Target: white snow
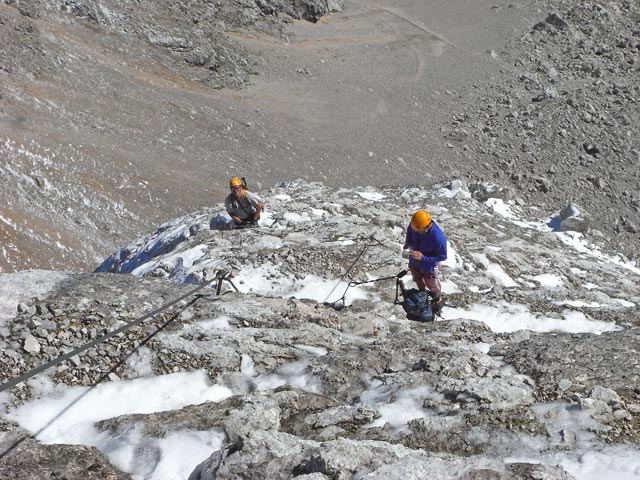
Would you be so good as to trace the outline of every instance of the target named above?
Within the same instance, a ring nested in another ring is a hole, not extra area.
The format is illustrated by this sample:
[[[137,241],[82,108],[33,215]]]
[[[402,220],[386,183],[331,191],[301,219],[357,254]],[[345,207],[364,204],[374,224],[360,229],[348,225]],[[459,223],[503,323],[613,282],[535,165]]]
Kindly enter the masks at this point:
[[[57,387],[51,391],[50,385],[36,384],[36,390],[42,390],[40,397],[11,411],[7,416],[33,432],[38,432],[38,439],[46,443],[85,443],[83,431],[91,430],[94,422],[126,414],[159,412],[210,401],[219,401],[233,394],[227,388],[216,385],[211,385],[205,371],[199,370],[131,380],[121,380],[100,384],[93,388],[85,387]]]
[[[520,330],[528,330],[538,332],[556,332],[600,334],[607,331],[621,330],[622,328],[613,323],[590,319],[580,312],[566,310],[562,312],[562,318],[554,318],[531,313],[525,305],[507,303],[501,300],[493,305],[477,304],[472,305],[467,309],[455,308],[446,308],[443,312],[442,320],[464,319],[480,321],[487,325],[493,332],[512,332]]]
[[[367,200],[374,201],[378,201],[383,200],[387,196],[383,194],[378,192],[356,192],[359,196]]]
[[[284,385],[288,385],[315,393],[320,393],[322,389],[320,382],[312,376],[304,373],[308,363],[300,361],[284,365],[280,367],[273,373],[260,375],[254,378],[255,383],[258,390],[270,390]]]
[[[312,221],[309,215],[307,214],[300,214],[292,212],[288,212],[284,214],[285,221],[286,220],[290,223],[300,223]]]
[[[132,274],[141,276],[151,271],[159,265],[162,264],[174,269],[179,268],[183,270],[183,276],[185,277],[191,272],[191,268],[197,260],[203,257],[206,249],[206,245],[199,245],[190,249],[176,253],[176,254],[164,256],[161,262],[155,261],[148,262],[133,270]]]
[[[204,370],[131,380],[121,380],[100,384],[93,388],[83,387],[53,387],[47,382],[36,380],[30,381],[37,393],[36,399],[8,412],[6,417],[17,422],[36,435],[37,439],[45,443],[81,444],[95,446],[104,452],[115,465],[133,473],[141,470],[146,473],[139,477],[152,480],[177,479],[186,478],[196,465],[208,457],[213,450],[220,448],[223,437],[219,432],[181,432],[165,438],[148,440],[159,447],[159,456],[145,459],[146,465],[136,464],[135,453],[136,447],[143,442],[139,434],[118,435],[112,436],[105,432],[100,432],[93,426],[98,421],[127,414],[160,412],[211,401],[218,402],[233,394],[225,387],[211,384]]]
[[[434,390],[432,386],[424,385],[401,391],[396,393],[394,401],[389,403],[377,403],[382,399],[387,399],[384,394],[377,396],[375,390],[378,387],[374,386],[374,392],[365,391],[361,397],[361,401],[366,405],[377,405],[381,416],[372,422],[368,427],[375,427],[389,424],[395,427],[400,431],[409,431],[407,423],[414,419],[427,417],[427,411],[423,408],[423,404],[426,399],[442,400],[445,396]]]
[[[248,267],[241,270],[234,275],[233,281],[242,293],[253,293],[275,297],[290,297],[311,299],[321,302],[327,301],[332,302],[338,301],[346,290],[346,303],[350,305],[355,299],[376,298],[378,296],[368,292],[361,286],[347,288],[348,282],[332,279],[324,279],[314,275],[308,275],[299,280],[294,277],[286,277],[281,274],[279,267],[269,264],[264,264],[258,268]]]
[[[564,280],[558,275],[551,274],[543,274],[532,276],[524,276],[524,278],[530,279],[536,282],[542,287],[553,288],[560,287],[564,284]]]
[[[458,254],[454,245],[449,241],[447,241],[447,259],[440,264],[442,268],[448,268],[453,270],[458,269],[463,267],[464,263],[462,257]]]
[[[221,316],[213,319],[200,321],[197,323],[203,330],[218,329],[230,329],[231,327],[229,323],[229,317],[225,316]]]

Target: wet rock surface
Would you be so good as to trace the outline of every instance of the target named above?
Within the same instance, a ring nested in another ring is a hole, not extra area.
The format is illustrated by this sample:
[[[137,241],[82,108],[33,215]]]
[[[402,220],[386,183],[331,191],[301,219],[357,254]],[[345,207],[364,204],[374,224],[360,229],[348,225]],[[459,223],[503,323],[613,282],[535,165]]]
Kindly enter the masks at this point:
[[[332,189],[319,184],[286,183],[264,193],[268,206],[259,229],[212,231],[207,226],[220,207],[182,217],[114,253],[99,269],[108,273],[67,275],[49,295],[20,303],[3,339],[1,381],[7,380],[138,318],[185,294],[224,270],[235,275],[222,283],[220,296],[214,284],[159,314],[47,371],[52,383],[92,387],[99,383],[202,370],[212,383],[229,390],[227,398],[164,412],[124,415],[95,423],[97,430],[119,440],[135,438],[146,459],[159,454],[158,440],[179,432],[214,432],[222,438],[222,447],[196,467],[190,478],[348,478],[365,475],[369,478],[574,478],[552,456],[576,454],[586,444],[602,450],[609,445],[638,445],[640,409],[637,306],[640,301],[638,269],[603,254],[595,243],[600,237],[553,230],[554,218],[539,218],[539,209],[513,205],[508,210],[493,197],[479,203],[462,184],[436,192],[412,188]],[[394,275],[404,267],[399,253],[409,215],[418,206],[427,207],[448,236],[451,262],[442,268],[447,301],[442,320],[425,324],[409,321],[394,300]],[[342,302],[344,283],[323,302],[280,295],[286,281],[290,292],[323,277],[335,282],[341,276],[357,282],[390,276],[387,280],[362,284],[362,298]],[[499,329],[492,321],[501,308],[517,316],[525,306],[532,316],[528,327]],[[46,471],[63,447],[30,441],[21,448],[46,452],[33,463]],[[33,398],[33,384],[12,387],[6,406],[12,408]],[[560,330],[576,316],[594,327],[594,333],[566,333]],[[10,444],[18,433],[17,426],[6,424],[2,445]],[[538,461],[503,464],[514,452]],[[271,286],[265,290],[253,290],[258,275]],[[65,451],[85,456],[86,447],[64,446]],[[553,319],[557,331],[537,330]],[[484,322],[468,316],[485,308]],[[411,412],[405,419],[389,415],[389,411]],[[19,471],[19,462],[5,465],[8,473]],[[556,278],[553,287],[540,274]],[[584,248],[568,240],[585,239]],[[68,478],[85,478],[68,471]],[[134,270],[144,277],[125,274]]]

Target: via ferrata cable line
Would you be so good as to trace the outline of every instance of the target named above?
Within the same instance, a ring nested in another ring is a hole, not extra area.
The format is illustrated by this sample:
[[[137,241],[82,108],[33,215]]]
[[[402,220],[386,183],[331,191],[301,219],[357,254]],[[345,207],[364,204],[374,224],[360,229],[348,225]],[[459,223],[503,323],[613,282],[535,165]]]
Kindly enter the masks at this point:
[[[220,294],[222,284],[224,280],[228,281],[237,292],[238,290],[228,277],[230,276],[227,271],[221,270],[211,279],[179,297],[169,302],[135,320],[124,325],[96,339],[58,357],[23,374],[0,385],[0,393],[5,391],[66,360],[121,333],[170,308],[183,300],[217,281],[216,295]]]

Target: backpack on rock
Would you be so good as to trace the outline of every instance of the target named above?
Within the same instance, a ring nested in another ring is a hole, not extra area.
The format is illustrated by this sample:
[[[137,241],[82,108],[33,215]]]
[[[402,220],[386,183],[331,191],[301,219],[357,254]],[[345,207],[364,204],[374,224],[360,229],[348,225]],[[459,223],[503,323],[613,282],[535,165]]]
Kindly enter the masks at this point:
[[[403,292],[404,299],[401,304],[409,320],[424,322],[430,322],[434,320],[435,316],[430,304],[430,293],[426,290],[421,291],[416,289],[410,289]]]

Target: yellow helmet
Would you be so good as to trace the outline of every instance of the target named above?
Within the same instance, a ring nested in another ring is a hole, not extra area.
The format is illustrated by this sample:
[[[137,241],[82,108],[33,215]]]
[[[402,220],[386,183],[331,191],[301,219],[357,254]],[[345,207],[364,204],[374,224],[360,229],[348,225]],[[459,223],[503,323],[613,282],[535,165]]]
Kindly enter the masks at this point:
[[[414,230],[418,231],[427,228],[431,225],[431,216],[427,211],[423,210],[416,211],[411,220],[411,226]]]
[[[243,183],[241,179],[237,177],[232,177],[230,180],[230,188],[232,188],[243,185]]]

